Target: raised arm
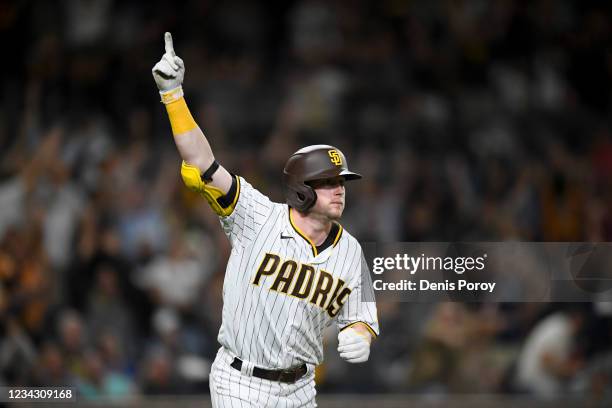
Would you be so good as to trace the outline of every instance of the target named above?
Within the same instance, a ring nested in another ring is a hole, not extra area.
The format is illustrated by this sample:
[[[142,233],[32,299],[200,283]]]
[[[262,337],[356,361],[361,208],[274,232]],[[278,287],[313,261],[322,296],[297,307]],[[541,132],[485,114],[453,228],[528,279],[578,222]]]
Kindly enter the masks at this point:
[[[223,208],[215,208],[215,204],[211,200],[215,201],[231,192],[232,187],[235,182],[227,170],[217,164],[209,142],[193,118],[185,101],[182,86],[185,70],[184,61],[175,54],[171,33],[165,32],[165,52],[160,60],[152,69],[153,76],[168,114],[176,146],[183,160],[181,174],[187,187],[204,195],[217,213],[223,212]]]

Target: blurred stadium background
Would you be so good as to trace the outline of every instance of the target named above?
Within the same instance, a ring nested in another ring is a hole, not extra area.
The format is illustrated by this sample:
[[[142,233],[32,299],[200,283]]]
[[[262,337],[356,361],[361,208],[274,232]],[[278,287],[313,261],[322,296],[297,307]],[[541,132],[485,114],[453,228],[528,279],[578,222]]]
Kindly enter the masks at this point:
[[[0,384],[30,386],[73,385],[80,393],[79,405],[101,400],[134,406],[208,406],[207,370],[218,346],[215,340],[221,316],[221,287],[229,246],[216,220],[204,201],[187,192],[179,178],[179,157],[150,70],[163,52],[163,31],[172,31],[177,53],[186,63],[185,91],[193,113],[207,135],[220,162],[280,201],[280,173],[288,155],[305,144],[325,143],[339,146],[366,180],[350,185],[343,225],[362,241],[612,241],[612,139],[611,135],[612,43],[610,2],[550,0],[344,1],[307,0],[280,2],[63,0],[57,1],[0,1],[0,34],[3,39],[0,87]],[[539,303],[485,304],[388,302],[378,298],[381,335],[367,364],[356,367],[339,362],[333,330],[326,339],[326,362],[317,372],[319,406],[594,406],[612,401],[612,305],[604,302],[575,305]]]

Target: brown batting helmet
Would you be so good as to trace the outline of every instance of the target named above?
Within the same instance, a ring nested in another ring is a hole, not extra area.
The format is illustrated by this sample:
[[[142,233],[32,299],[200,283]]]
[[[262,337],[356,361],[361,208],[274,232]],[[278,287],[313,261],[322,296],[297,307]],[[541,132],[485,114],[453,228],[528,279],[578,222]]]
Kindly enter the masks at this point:
[[[363,178],[360,174],[355,173],[348,170],[346,159],[343,153],[338,149],[329,145],[311,145],[303,148],[291,155],[286,164],[283,171],[283,190],[287,204],[291,207],[301,212],[305,212],[315,204],[317,196],[313,188],[306,183],[311,181],[342,176],[347,180],[353,180]]]

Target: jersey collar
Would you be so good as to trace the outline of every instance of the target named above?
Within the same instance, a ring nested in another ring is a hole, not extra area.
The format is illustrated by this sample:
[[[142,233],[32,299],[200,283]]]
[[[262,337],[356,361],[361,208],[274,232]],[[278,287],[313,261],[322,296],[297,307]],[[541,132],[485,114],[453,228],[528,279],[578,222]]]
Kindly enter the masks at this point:
[[[343,232],[343,228],[340,223],[334,222],[329,234],[324,243],[317,247],[309,237],[294,223],[291,209],[288,205],[288,223],[290,227],[289,232],[304,240],[310,246],[313,257],[316,258],[328,248],[334,248],[338,243]]]

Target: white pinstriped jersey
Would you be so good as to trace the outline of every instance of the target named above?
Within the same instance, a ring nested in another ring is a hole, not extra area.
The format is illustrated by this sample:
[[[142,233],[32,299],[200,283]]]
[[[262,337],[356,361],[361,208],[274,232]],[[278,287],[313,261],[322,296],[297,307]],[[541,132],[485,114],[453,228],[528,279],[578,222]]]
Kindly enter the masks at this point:
[[[363,301],[362,292],[373,294],[368,273],[362,274],[363,261],[361,247],[357,240],[338,225],[331,229],[333,244],[319,253],[306,237],[292,223],[288,205],[271,201],[242,178],[238,177],[238,199],[231,215],[221,218],[221,224],[232,245],[223,287],[223,306],[222,323],[218,338],[219,342],[233,354],[260,367],[269,369],[288,368],[304,363],[320,364],[323,360],[322,331],[335,320],[340,329],[357,322],[364,322],[376,336],[379,332],[375,301]]]

